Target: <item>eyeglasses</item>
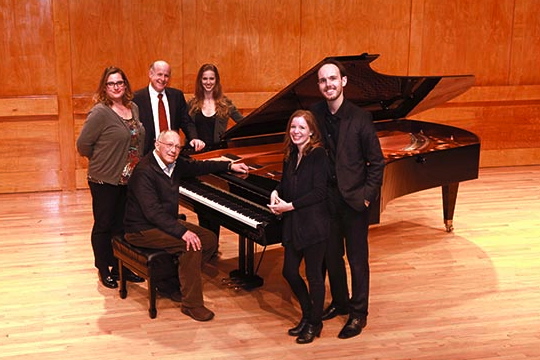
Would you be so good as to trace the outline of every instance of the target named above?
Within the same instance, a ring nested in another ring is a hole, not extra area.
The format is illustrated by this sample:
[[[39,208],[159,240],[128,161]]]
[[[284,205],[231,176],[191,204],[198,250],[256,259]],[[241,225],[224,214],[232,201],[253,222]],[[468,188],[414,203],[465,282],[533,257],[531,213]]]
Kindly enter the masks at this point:
[[[172,150],[173,148],[179,151],[181,151],[182,147],[180,145],[176,145],[172,143],[165,143],[161,141],[158,140],[158,142],[164,145],[168,150]]]
[[[118,87],[123,87],[125,85],[125,81],[118,81],[116,82],[108,82],[107,81],[106,86],[111,88]]]

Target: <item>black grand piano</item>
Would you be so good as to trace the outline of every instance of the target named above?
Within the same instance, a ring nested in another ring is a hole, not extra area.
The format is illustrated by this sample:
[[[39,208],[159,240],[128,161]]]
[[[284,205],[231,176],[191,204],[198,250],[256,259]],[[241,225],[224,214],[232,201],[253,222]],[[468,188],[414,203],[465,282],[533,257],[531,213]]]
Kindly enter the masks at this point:
[[[374,54],[363,54],[356,56],[333,57],[341,62],[347,70],[348,82],[344,89],[345,97],[372,113],[386,162],[381,195],[378,203],[372,204],[371,224],[380,223],[380,215],[389,201],[398,197],[415,192],[436,187],[442,187],[443,217],[447,232],[453,230],[453,217],[459,182],[478,178],[480,143],[479,138],[473,133],[456,127],[408,119],[406,117],[443,103],[463,93],[474,84],[474,75],[452,76],[392,76],[379,73],[370,68],[370,63],[379,56]],[[217,148],[202,153],[186,155],[199,160],[212,159],[226,159],[245,162],[251,169],[248,175],[222,174],[205,176],[182,183],[180,190],[181,205],[185,206],[198,214],[202,214],[239,235],[239,268],[230,273],[232,285],[241,288],[250,289],[263,285],[263,279],[258,276],[254,267],[254,243],[264,246],[279,243],[281,234],[280,222],[266,207],[270,194],[281,177],[282,157],[282,147],[287,121],[295,110],[309,108],[312,103],[323,100],[317,85],[317,71],[323,60],[223,134],[222,141]]]

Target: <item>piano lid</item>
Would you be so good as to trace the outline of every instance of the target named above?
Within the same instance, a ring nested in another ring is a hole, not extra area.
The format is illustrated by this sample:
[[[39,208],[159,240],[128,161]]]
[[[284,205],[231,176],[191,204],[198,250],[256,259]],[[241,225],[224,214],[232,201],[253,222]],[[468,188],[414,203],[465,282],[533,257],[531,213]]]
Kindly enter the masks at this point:
[[[369,65],[380,55],[365,53],[361,55],[332,57],[326,58],[314,66],[292,83],[263,104],[222,135],[223,140],[280,133],[284,132],[289,117],[296,109],[307,109],[315,102],[324,100],[317,86],[317,71],[323,62],[331,58],[339,61],[346,67],[348,82],[344,89],[345,97],[359,106],[372,113],[374,120],[399,119],[428,109],[445,102],[459,95],[469,89],[474,83],[474,75],[444,76],[395,76],[382,74],[373,70]]]

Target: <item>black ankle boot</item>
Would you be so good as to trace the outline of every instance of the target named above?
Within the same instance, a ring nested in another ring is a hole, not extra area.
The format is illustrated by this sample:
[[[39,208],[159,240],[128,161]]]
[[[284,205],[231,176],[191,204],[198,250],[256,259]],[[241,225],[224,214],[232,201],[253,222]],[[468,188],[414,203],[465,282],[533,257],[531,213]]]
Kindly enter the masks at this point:
[[[320,337],[321,331],[323,326],[322,322],[317,325],[307,324],[304,329],[298,337],[297,336],[296,342],[299,344],[304,344],[311,343],[314,339],[316,337]]]
[[[307,324],[308,326],[308,319],[304,318],[302,318],[299,323],[295,327],[291,328],[288,330],[288,334],[291,336],[299,336],[306,326]]]

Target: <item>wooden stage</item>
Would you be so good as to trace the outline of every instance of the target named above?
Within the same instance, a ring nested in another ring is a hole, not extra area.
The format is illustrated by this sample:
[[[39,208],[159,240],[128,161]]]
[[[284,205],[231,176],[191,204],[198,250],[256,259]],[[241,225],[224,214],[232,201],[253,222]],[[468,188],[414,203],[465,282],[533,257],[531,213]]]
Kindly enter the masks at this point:
[[[92,222],[89,191],[0,195],[0,307],[0,359],[251,359],[382,359],[447,360],[470,359],[539,359],[540,352],[540,166],[482,168],[479,179],[461,184],[455,213],[453,234],[444,232],[440,189],[427,190],[392,201],[382,215],[382,223],[371,228],[370,241],[372,280],[368,325],[360,336],[343,341],[336,336],[346,319],[341,317],[325,322],[321,337],[307,345],[298,345],[286,332],[300,317],[299,307],[281,276],[282,248],[278,245],[267,247],[259,271],[266,285],[253,291],[235,291],[222,286],[222,279],[237,266],[237,239],[231,232],[222,231],[221,259],[205,268],[204,285],[206,305],[216,313],[216,318],[208,323],[196,322],[181,313],[178,304],[162,298],[158,299],[158,314],[154,321],[148,317],[146,284],[128,284],[128,298],[122,301],[117,291],[100,286],[94,267],[89,238]],[[256,256],[257,261],[263,250],[259,247]],[[188,221],[196,217],[188,212]]]

